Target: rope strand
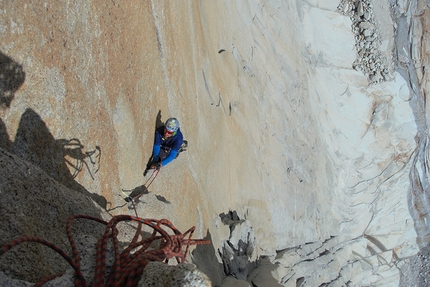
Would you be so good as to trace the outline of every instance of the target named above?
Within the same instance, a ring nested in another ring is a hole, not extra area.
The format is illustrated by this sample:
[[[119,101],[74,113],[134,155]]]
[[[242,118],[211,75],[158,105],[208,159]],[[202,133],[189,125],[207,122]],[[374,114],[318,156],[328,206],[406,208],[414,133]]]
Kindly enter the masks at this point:
[[[100,237],[97,244],[96,263],[94,278],[94,286],[105,287],[113,287],[136,286],[139,281],[144,268],[151,261],[156,261],[163,262],[175,257],[178,263],[184,262],[190,245],[205,244],[210,244],[210,240],[190,239],[196,227],[193,226],[183,234],[173,226],[171,222],[166,219],[157,220],[152,218],[146,219],[129,215],[121,215],[113,216],[111,220],[107,222],[101,219],[85,215],[74,215],[69,218],[66,225],[66,229],[70,244],[72,248],[73,259],[58,247],[50,242],[40,238],[31,236],[25,236],[12,241],[8,244],[3,245],[0,251],[0,257],[9,250],[18,245],[25,242],[36,242],[47,246],[61,255],[71,266],[75,272],[75,278],[74,283],[75,287],[88,285],[82,273],[80,263],[80,256],[71,232],[71,224],[74,219],[86,219],[95,221],[100,223],[106,225],[104,234]],[[138,223],[137,231],[129,245],[120,253],[119,246],[117,225],[124,221],[130,221]],[[110,274],[106,274],[106,266],[107,244],[110,237],[112,239],[115,259]],[[139,235],[142,235],[142,225],[146,225],[153,229],[151,236],[138,241]],[[35,286],[41,286],[45,283],[61,275],[51,275],[38,282]],[[152,250],[148,250],[149,246],[156,240],[160,240],[159,249]],[[168,234],[173,231],[173,235]],[[108,280],[105,282],[106,275]]]

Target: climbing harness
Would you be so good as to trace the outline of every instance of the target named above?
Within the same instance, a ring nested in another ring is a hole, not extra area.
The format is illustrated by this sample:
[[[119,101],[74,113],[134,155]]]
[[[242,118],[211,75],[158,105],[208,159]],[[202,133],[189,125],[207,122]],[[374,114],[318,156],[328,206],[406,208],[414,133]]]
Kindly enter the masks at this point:
[[[210,244],[211,240],[195,239],[191,239],[195,226],[192,227],[183,234],[173,226],[171,222],[166,219],[157,220],[155,219],[147,219],[126,215],[121,215],[113,216],[108,223],[101,219],[95,217],[84,215],[73,215],[68,220],[66,226],[66,231],[73,254],[73,258],[67,254],[61,249],[52,243],[42,238],[31,236],[24,236],[10,242],[0,247],[0,256],[16,246],[24,242],[34,242],[42,244],[52,249],[61,255],[69,264],[73,268],[75,273],[74,286],[88,286],[81,269],[79,252],[72,235],[71,228],[72,221],[76,219],[86,219],[95,221],[100,223],[106,225],[105,232],[98,241],[96,248],[96,262],[93,286],[105,287],[110,286],[114,287],[133,286],[137,286],[142,274],[144,268],[151,261],[156,261],[168,263],[168,259],[175,258],[178,264],[184,262],[190,245],[205,244]],[[118,236],[119,232],[117,228],[117,224],[124,221],[133,221],[138,223],[137,230],[130,244],[121,252]],[[108,249],[108,240],[111,239],[115,258],[112,266],[106,266],[106,256]],[[62,276],[62,274],[55,274],[42,279],[33,286],[41,286],[45,283],[55,278]],[[143,224],[153,229],[152,236],[145,238],[143,237],[142,228]],[[171,234],[173,230],[173,235],[168,234],[169,228]],[[159,246],[158,249],[153,249],[154,246]],[[138,241],[140,235],[142,239]],[[151,245],[151,250],[148,250]]]
[[[136,202],[143,194],[143,192],[138,194],[134,196],[131,196],[131,194],[127,194],[126,195],[125,190],[121,189],[121,193],[124,195],[124,199],[129,205],[129,209],[133,208],[135,211],[136,216],[138,216],[136,209]],[[160,168],[149,168],[149,164],[142,175],[145,177],[148,171],[152,169],[154,171],[153,172],[146,182],[142,185],[144,186],[146,190],[148,190],[150,186],[157,176],[160,170]],[[188,142],[187,140],[183,140],[183,142],[176,156],[176,158],[178,157],[180,153],[186,151],[188,147]],[[161,146],[161,150],[162,148],[166,153],[170,152],[170,148],[169,147]],[[152,157],[151,160],[152,162]]]

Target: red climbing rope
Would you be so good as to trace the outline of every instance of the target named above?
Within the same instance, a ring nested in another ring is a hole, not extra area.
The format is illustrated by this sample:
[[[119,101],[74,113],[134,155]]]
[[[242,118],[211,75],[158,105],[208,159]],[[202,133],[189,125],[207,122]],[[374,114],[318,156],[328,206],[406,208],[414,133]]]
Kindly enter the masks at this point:
[[[121,215],[115,216],[108,222],[94,217],[83,215],[76,215],[69,218],[66,225],[67,235],[72,248],[73,259],[55,245],[43,239],[29,236],[25,236],[10,242],[9,244],[3,245],[0,251],[0,256],[17,245],[26,242],[35,242],[43,244],[49,247],[61,255],[71,266],[75,272],[74,286],[87,286],[87,283],[82,273],[80,263],[80,256],[71,232],[71,224],[74,219],[89,219],[106,225],[104,234],[100,238],[97,244],[96,263],[94,281],[94,287],[110,286],[115,287],[130,286],[136,286],[146,265],[151,261],[164,261],[167,263],[169,259],[175,258],[178,263],[184,262],[190,245],[205,244],[210,244],[210,240],[190,239],[196,227],[192,227],[183,234],[173,226],[171,222],[166,219],[157,220],[155,219],[148,219],[127,215]],[[135,235],[129,245],[120,253],[117,224],[124,221],[133,221],[138,223],[138,227]],[[107,245],[109,239],[112,239],[115,259],[108,275],[106,271],[106,263]],[[143,224],[152,228],[153,231],[150,237],[144,238],[141,233]],[[52,275],[39,281],[35,286],[39,286],[61,275]],[[159,248],[148,250],[152,243],[159,240]],[[143,237],[140,241],[138,237]]]

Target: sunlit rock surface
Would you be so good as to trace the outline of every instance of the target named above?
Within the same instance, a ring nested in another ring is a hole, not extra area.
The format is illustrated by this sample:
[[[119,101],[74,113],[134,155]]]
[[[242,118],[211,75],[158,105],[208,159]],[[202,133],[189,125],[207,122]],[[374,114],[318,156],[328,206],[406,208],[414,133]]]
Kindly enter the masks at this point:
[[[124,193],[140,190],[147,179],[142,174],[151,153],[154,127],[172,115],[178,118],[190,147],[178,159],[163,168],[135,211],[142,217],[168,218],[182,231],[196,225],[195,238],[211,238],[212,246],[196,248],[190,259],[209,276],[215,287],[235,280],[226,276],[219,250],[232,235],[228,226],[222,222],[221,214],[234,210],[253,232],[251,263],[263,257],[271,261],[260,274],[271,272],[274,279],[284,286],[317,286],[323,284],[334,286],[395,286],[400,280],[399,267],[429,241],[428,208],[428,137],[426,92],[428,88],[428,1],[313,0],[309,1],[127,1],[44,1],[0,1],[0,68],[0,147],[42,170],[55,181],[86,196],[111,214],[135,214],[124,202]],[[1,175],[13,182],[14,174],[1,166]],[[257,268],[248,279],[259,283]],[[1,193],[12,193],[15,187],[2,187]],[[30,281],[36,275],[16,278]],[[5,262],[1,269],[9,275]]]

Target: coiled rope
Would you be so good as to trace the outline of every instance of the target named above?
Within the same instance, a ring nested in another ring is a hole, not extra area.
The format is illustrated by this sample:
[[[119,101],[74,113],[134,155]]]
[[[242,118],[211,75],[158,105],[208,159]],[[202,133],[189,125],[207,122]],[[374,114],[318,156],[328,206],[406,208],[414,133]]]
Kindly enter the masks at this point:
[[[183,234],[173,226],[171,222],[166,219],[157,220],[155,219],[146,219],[129,215],[121,215],[113,216],[109,223],[103,220],[95,217],[84,215],[74,215],[69,218],[66,225],[67,235],[72,248],[73,258],[69,256],[59,248],[50,242],[40,238],[31,236],[25,236],[12,241],[8,244],[3,245],[0,251],[0,256],[19,244],[26,242],[36,242],[47,246],[61,255],[71,266],[75,272],[75,276],[74,283],[75,287],[88,285],[82,273],[80,263],[80,256],[71,232],[71,224],[74,219],[86,219],[95,221],[100,223],[106,225],[105,232],[99,239],[97,244],[96,263],[94,279],[94,287],[110,286],[115,287],[132,286],[136,286],[140,279],[144,268],[151,261],[164,261],[167,263],[169,259],[175,258],[178,263],[184,262],[190,245],[205,244],[210,244],[210,240],[195,239],[191,239],[195,227],[193,226]],[[138,222],[138,228],[130,244],[120,253],[117,224],[123,221],[131,221]],[[106,262],[107,246],[109,238],[112,238],[115,259],[109,274],[106,274]],[[151,227],[153,231],[150,237],[144,238],[142,234],[142,224]],[[47,282],[57,277],[61,276],[61,274],[55,274],[44,278],[33,286],[41,286]],[[158,249],[154,249],[148,250],[151,244],[157,240],[160,242]],[[142,239],[138,241],[140,235]]]

